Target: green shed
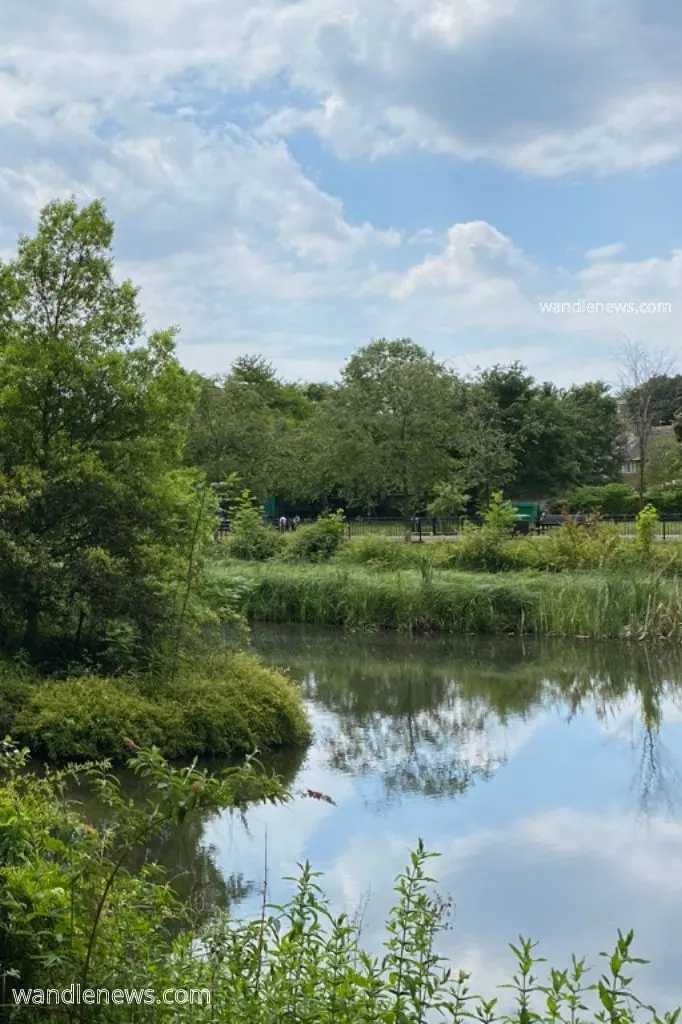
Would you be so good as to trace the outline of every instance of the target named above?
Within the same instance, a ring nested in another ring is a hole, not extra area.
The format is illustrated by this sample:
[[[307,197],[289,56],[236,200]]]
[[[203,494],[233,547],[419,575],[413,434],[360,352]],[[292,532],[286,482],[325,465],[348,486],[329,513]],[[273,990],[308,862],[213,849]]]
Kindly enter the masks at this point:
[[[517,514],[517,518],[522,519],[527,519],[533,522],[537,522],[540,515],[540,503],[528,501],[512,501],[511,503]]]

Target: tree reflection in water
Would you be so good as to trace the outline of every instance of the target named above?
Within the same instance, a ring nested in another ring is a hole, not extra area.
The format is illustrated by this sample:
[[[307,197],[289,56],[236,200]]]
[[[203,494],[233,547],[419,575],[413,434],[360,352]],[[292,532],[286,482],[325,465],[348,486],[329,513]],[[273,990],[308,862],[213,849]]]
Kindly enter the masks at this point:
[[[191,907],[195,921],[199,924],[208,920],[218,910],[224,910],[241,901],[255,891],[257,883],[240,873],[224,874],[216,864],[216,849],[204,840],[209,815],[189,816],[180,828],[171,828],[134,852],[127,862],[127,867],[134,871],[141,869],[144,864],[157,863],[166,870],[166,879],[179,898]],[[276,773],[291,786],[305,755],[305,750],[287,750],[270,756],[264,760],[267,769]],[[71,790],[71,796],[81,802],[85,820],[95,824],[106,824],[106,811],[85,785]],[[134,801],[143,801],[145,780],[124,769],[118,772],[122,794]],[[229,761],[214,759],[200,761],[199,766],[218,773]]]
[[[446,798],[466,791],[474,782],[491,778],[506,761],[505,726],[528,723],[543,710],[559,710],[568,721],[580,713],[591,712],[607,727],[617,717],[630,712],[634,729],[633,786],[641,812],[649,815],[660,809],[676,814],[682,790],[678,768],[661,740],[663,704],[682,709],[682,665],[675,649],[609,644],[599,645],[561,641],[528,641],[515,638],[409,638],[385,634],[345,636],[333,631],[270,627],[257,635],[256,646],[266,658],[287,669],[301,684],[307,698],[334,715],[318,737],[332,767],[354,775],[372,773],[381,779],[384,801],[394,801],[403,793]]]
[[[553,711],[567,721],[586,712],[597,717],[608,736],[622,742],[624,721],[628,727],[632,753],[632,789],[641,814],[678,813],[682,787],[677,765],[660,738],[664,715],[682,711],[682,666],[675,650],[621,645],[598,645],[551,641],[525,642],[518,639],[413,639],[387,634],[345,636],[333,631],[271,627],[254,630],[254,646],[268,660],[289,671],[315,709],[316,744],[331,768],[355,776],[370,775],[380,781],[378,800],[385,806],[406,797],[456,799],[473,785],[492,778],[513,751],[514,736],[530,728],[537,715]],[[154,859],[168,868],[170,882],[180,897],[193,905],[200,920],[251,895],[256,884],[242,873],[223,874],[217,866],[216,852],[205,840],[207,820],[191,819],[181,830],[170,832],[137,854],[139,866]],[[306,751],[291,751],[263,760],[289,783],[294,783]],[[123,791],[134,800],[143,782],[123,774]],[[86,816],[97,817],[94,802],[82,793]],[[260,865],[254,865],[253,876],[261,878]]]

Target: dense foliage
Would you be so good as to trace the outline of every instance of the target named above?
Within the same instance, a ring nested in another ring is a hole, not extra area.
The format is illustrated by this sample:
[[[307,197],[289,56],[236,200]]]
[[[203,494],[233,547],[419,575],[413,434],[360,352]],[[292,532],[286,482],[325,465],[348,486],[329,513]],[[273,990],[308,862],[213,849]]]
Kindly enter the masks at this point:
[[[600,485],[619,476],[621,430],[616,401],[600,382],[562,390],[550,384],[538,384],[519,365],[496,367],[465,381],[410,339],[377,340],[361,348],[349,359],[336,386],[281,383],[270,366],[261,359],[239,359],[225,377],[202,381],[201,396],[190,430],[189,459],[202,467],[213,481],[235,471],[250,491],[261,498],[276,497],[285,507],[316,511],[331,504],[364,514],[388,509],[408,516],[431,507],[456,511],[486,502],[497,488],[520,497],[550,497],[580,485]]]
[[[295,891],[285,906],[269,907],[264,896],[261,916],[249,922],[222,915],[206,926],[196,927],[190,909],[179,904],[153,864],[136,875],[127,870],[135,848],[169,827],[183,828],[200,812],[226,806],[242,808],[251,800],[281,801],[287,797],[278,781],[262,774],[251,763],[216,777],[196,769],[172,770],[156,752],[139,751],[130,740],[131,768],[146,784],[148,799],[137,810],[126,802],[104,764],[39,777],[26,771],[25,754],[6,742],[0,754],[0,934],[9,1021],[44,1021],[46,1006],[64,1021],[181,1022],[200,1019],[248,1024],[285,1020],[294,1024],[403,1024],[429,1021],[435,1011],[449,1022],[544,1021],[565,1024],[590,1009],[596,1020],[631,1024],[644,1008],[650,1020],[674,1024],[678,1013],[661,1015],[637,1001],[632,990],[632,966],[645,962],[633,957],[633,933],[620,934],[613,954],[605,957],[602,975],[590,975],[585,960],[574,958],[568,969],[544,972],[533,942],[521,938],[511,948],[517,966],[508,991],[485,1001],[472,992],[469,974],[449,968],[437,948],[439,932],[447,925],[452,902],[436,893],[426,867],[431,856],[420,843],[396,883],[396,902],[387,919],[383,952],[362,949],[359,921],[332,912],[309,864],[302,865]],[[66,783],[75,779],[93,786],[107,815],[100,826],[85,822],[63,791]],[[65,1001],[57,1007],[53,998],[76,984],[84,991],[108,990],[99,1005]],[[184,999],[161,998],[175,989]],[[15,1007],[19,991],[27,1002]],[[168,927],[175,921],[176,938]]]
[[[304,744],[311,734],[296,688],[284,676],[243,653],[224,653],[203,656],[192,671],[186,669],[176,678],[159,679],[148,676],[108,677],[74,673],[65,679],[40,680],[25,672],[22,676],[5,666],[4,678],[0,676],[0,701],[4,702],[0,720],[3,734],[8,733],[53,763],[105,757],[119,760],[123,754],[121,738],[131,732],[144,745],[155,745],[168,757],[188,756],[198,752],[213,756],[234,756],[281,746]]]
[[[227,473],[219,489],[208,486],[203,470],[186,464],[187,433],[201,394],[201,382],[182,368],[175,355],[174,329],[153,333],[145,339],[134,285],[116,278],[112,258],[113,227],[99,201],[80,209],[73,199],[50,203],[41,214],[34,238],[20,237],[16,258],[0,265],[0,650],[15,660],[2,668],[0,723],[41,755],[60,760],[117,755],[126,731],[174,756],[194,753],[226,755],[307,740],[308,725],[297,693],[282,676],[239,653],[226,651],[226,624],[240,625],[231,597],[216,591],[204,570],[213,547],[219,498],[236,490],[236,480]]]
[[[166,634],[187,574],[188,538],[204,539],[212,521],[211,497],[200,487],[201,474],[182,465],[187,424],[196,400],[196,384],[174,357],[174,331],[162,331],[142,340],[142,321],[133,284],[115,280],[111,255],[113,227],[99,201],[81,209],[71,200],[51,203],[42,211],[35,238],[21,237],[16,258],[0,266],[0,633],[4,646],[66,661],[101,655],[108,642],[125,631],[143,659]]]

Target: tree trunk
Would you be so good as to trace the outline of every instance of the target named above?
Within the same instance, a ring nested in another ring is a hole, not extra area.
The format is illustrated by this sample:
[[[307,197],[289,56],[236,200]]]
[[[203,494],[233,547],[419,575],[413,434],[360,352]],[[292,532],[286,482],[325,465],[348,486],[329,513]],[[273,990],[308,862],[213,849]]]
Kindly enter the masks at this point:
[[[77,660],[80,654],[82,635],[83,627],[86,616],[85,610],[81,609],[79,615],[79,619],[77,629],[74,638],[73,644],[74,658]]]
[[[26,606],[26,613],[25,626],[22,646],[30,654],[34,653],[37,645],[38,637],[39,615],[40,610],[37,595],[32,595],[29,599]]]
[[[639,478],[638,487],[640,503],[643,503],[645,490],[645,477],[648,434],[648,430],[642,430],[638,439],[640,460],[639,463]]]

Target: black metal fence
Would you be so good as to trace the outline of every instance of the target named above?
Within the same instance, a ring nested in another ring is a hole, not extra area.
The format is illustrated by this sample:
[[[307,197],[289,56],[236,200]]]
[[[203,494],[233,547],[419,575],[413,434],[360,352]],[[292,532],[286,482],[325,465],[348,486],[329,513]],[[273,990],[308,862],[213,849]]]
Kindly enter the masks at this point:
[[[390,518],[358,518],[347,521],[346,525],[349,539],[368,536],[387,537],[398,540],[417,541],[424,541],[436,538],[447,539],[457,537],[466,521],[480,526],[483,518],[478,516],[469,519],[459,518],[443,518],[419,517],[410,519]],[[672,539],[682,539],[682,514],[661,514],[658,521],[658,538],[663,540]],[[636,517],[632,515],[624,516],[603,516],[601,522],[617,524],[623,537],[634,538]],[[561,525],[563,519],[554,515],[548,526],[541,523],[530,523],[530,529],[546,529]],[[224,518],[218,526],[217,536],[222,538],[230,533],[230,523]],[[279,520],[268,520],[274,528],[280,529]],[[286,528],[295,530],[295,525],[289,521]],[[303,525],[313,520],[303,520],[296,525]]]
[[[403,519],[357,518],[347,522],[348,535],[349,539],[366,536],[389,537],[396,539],[415,541],[422,541],[437,537],[444,538],[454,538],[461,532],[463,524],[467,521],[479,526],[482,521],[480,516],[468,520],[461,518],[427,518]],[[658,538],[663,540],[672,539],[682,539],[682,514],[661,514],[658,521]],[[623,537],[634,538],[636,517],[632,515],[622,516],[602,516],[601,522],[617,524]],[[561,524],[559,517],[552,517],[555,522],[550,523],[550,528]],[[531,523],[531,529],[543,524]]]
[[[387,536],[399,539],[414,539],[421,540],[433,537],[454,537],[460,532],[463,520],[458,518],[434,518],[418,517],[411,519],[387,519],[365,518],[349,520],[347,524],[349,538],[368,536]]]

